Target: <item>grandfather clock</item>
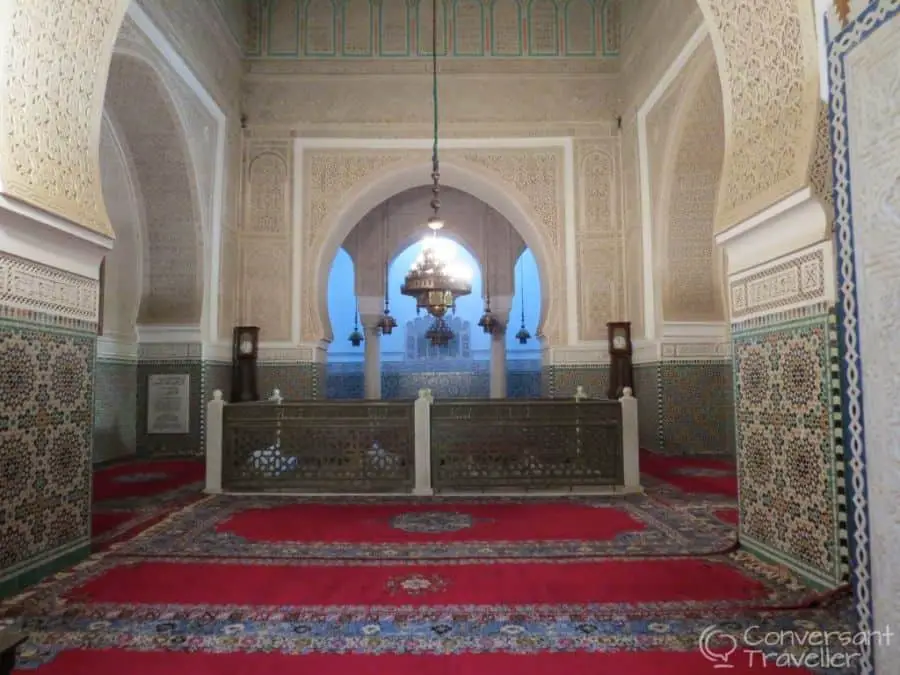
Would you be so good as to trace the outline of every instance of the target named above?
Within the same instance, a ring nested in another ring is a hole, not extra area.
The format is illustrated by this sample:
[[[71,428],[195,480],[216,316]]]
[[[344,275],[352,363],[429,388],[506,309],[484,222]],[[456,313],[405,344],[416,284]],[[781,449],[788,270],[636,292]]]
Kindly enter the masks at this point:
[[[607,394],[609,399],[618,399],[622,394],[624,388],[629,386],[633,390],[632,345],[630,330],[630,322],[607,322],[608,331],[610,362],[610,373],[609,388]]]
[[[231,403],[259,401],[257,382],[257,367],[259,328],[250,326],[234,327],[233,336]]]

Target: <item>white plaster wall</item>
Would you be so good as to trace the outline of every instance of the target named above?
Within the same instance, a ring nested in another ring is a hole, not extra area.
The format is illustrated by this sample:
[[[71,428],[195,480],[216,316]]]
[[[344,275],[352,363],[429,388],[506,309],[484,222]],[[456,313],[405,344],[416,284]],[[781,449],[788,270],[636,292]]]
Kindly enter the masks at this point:
[[[900,18],[894,17],[859,44],[846,56],[847,102],[852,180],[852,202],[865,431],[874,619],[874,631],[900,631],[900,437],[900,407],[896,404],[900,396],[900,212],[900,48]],[[874,641],[877,672],[894,675],[900,672],[900,634],[894,634],[891,639]]]

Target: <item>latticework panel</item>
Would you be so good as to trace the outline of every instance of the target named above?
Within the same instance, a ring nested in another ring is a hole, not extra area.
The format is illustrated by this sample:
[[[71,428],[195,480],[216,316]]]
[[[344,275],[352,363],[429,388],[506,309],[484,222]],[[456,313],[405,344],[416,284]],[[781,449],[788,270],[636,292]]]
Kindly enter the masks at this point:
[[[223,447],[223,487],[228,490],[259,491],[385,492],[409,491],[414,481],[414,419],[412,403],[362,402],[303,402],[278,405],[269,403],[228,405],[225,409]]]
[[[623,483],[622,423],[620,403],[610,401],[556,401],[546,400],[506,401],[435,402],[431,412],[432,481],[435,490],[461,490],[501,488],[539,489],[618,485]]]

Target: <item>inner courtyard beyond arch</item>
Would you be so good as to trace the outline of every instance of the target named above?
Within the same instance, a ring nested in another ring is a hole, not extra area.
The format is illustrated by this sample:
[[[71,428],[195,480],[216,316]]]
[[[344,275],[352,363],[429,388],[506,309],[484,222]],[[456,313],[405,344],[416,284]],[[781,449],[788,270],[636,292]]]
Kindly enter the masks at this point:
[[[788,666],[786,672],[838,675],[900,672],[898,544],[897,337],[898,204],[900,7],[895,0],[759,0],[759,7],[723,0],[218,0],[174,3],[163,0],[0,1],[0,511],[0,673],[327,672],[385,673],[750,673]]]

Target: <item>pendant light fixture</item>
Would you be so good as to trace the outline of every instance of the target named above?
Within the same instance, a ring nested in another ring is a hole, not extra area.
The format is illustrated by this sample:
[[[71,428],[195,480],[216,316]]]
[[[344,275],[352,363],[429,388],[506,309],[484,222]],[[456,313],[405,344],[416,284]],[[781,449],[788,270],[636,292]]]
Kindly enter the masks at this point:
[[[519,281],[519,287],[521,294],[521,322],[519,331],[517,332],[515,336],[520,345],[526,345],[532,336],[526,328],[525,325],[525,314],[524,309],[525,291],[523,281],[522,262],[521,255],[518,263]]]
[[[395,327],[397,327],[397,320],[390,314],[389,303],[389,279],[390,255],[388,250],[389,238],[389,229],[390,199],[385,204],[385,217],[382,224],[384,232],[384,239],[383,237],[385,262],[384,269],[384,307],[383,314],[379,319],[377,326],[383,335],[390,335]]]
[[[354,328],[348,338],[349,341],[353,347],[359,347],[362,342],[363,342],[364,338],[363,334],[359,331],[359,320],[358,301],[357,303],[354,321]]]
[[[484,312],[478,322],[478,326],[482,328],[484,333],[492,335],[499,329],[499,322],[495,315],[491,312],[490,286],[490,235],[484,224],[488,222],[487,218],[483,219],[482,231],[485,253],[484,275],[485,293],[485,301]]]
[[[432,196],[430,204],[433,212],[426,223],[433,234],[425,240],[422,252],[412,265],[401,287],[402,294],[415,298],[418,312],[423,309],[436,319],[430,331],[439,341],[447,336],[445,344],[454,336],[444,319],[447,312],[455,308],[457,298],[471,293],[472,271],[462,265],[453,265],[452,257],[453,250],[441,247],[442,241],[436,236],[445,224],[439,215],[440,205],[440,176],[438,146],[439,131],[437,57],[437,19],[438,5],[437,0],[432,0],[432,66],[433,70],[432,85],[433,113]]]

